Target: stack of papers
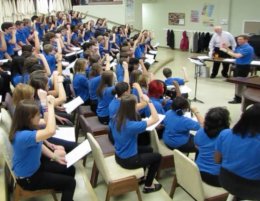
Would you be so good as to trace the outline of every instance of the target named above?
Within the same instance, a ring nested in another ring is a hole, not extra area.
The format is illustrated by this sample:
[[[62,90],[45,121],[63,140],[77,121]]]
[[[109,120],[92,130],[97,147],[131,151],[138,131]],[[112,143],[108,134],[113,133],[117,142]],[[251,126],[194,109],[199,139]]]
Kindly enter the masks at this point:
[[[84,103],[84,102],[80,96],[78,96],[78,97],[69,102],[65,104],[63,104],[63,108],[64,107],[66,112],[69,114],[73,111],[78,107]]]
[[[83,142],[70,152],[71,153],[66,154],[65,158],[67,162],[67,168],[68,168],[82,158],[86,155],[91,152],[91,148],[89,143],[88,140],[86,140]]]
[[[180,87],[180,91],[182,94],[189,93],[192,91],[187,85],[181,85]],[[170,90],[175,89],[175,86],[173,85],[168,85],[167,88],[167,90]]]
[[[74,142],[76,141],[75,136],[75,128],[73,127],[58,127],[56,130],[55,136],[54,134],[53,137],[56,138],[68,141]]]
[[[196,57],[200,60],[210,59],[210,57],[206,55],[204,55]]]
[[[152,50],[150,50],[149,53],[155,55],[156,55],[158,51]]]
[[[152,131],[153,130],[162,122],[165,117],[165,115],[159,114],[158,113],[159,119],[155,124],[154,124],[146,128],[146,131]],[[146,119],[142,119],[142,120],[146,120],[150,118],[144,118]]]
[[[235,62],[235,59],[225,58],[227,59],[223,59],[223,61],[233,63]]]

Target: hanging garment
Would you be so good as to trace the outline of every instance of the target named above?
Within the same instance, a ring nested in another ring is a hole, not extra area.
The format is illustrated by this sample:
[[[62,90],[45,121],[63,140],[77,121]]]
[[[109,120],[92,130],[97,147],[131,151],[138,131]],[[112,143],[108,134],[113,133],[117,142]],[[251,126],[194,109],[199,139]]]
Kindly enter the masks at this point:
[[[168,28],[167,33],[167,46],[170,46],[170,30]]]
[[[192,52],[198,52],[198,42],[199,36],[198,32],[195,32],[193,36],[193,48]]]
[[[206,32],[204,39],[205,37],[204,46],[204,50],[207,51],[208,51],[209,43],[210,41],[212,36],[211,35],[208,31],[207,34]]]
[[[187,36],[187,32],[185,30],[182,34],[182,38],[180,44],[180,49],[183,51],[188,51],[189,47],[189,40]]]
[[[171,30],[170,33],[170,46],[173,50],[175,47],[175,35],[173,30]]]

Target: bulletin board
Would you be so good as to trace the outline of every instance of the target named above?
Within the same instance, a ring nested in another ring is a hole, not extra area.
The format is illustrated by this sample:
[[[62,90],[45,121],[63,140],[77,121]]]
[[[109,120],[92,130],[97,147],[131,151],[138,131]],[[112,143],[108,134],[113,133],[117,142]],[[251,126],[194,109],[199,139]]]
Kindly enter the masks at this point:
[[[260,35],[260,21],[255,21],[245,20],[243,24],[243,28],[242,33],[246,34],[255,35]]]

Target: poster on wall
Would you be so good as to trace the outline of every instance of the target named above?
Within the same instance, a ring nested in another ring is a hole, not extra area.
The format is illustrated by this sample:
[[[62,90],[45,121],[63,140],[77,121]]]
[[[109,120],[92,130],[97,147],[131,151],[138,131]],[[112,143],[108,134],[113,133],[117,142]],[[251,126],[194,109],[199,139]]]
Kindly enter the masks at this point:
[[[197,10],[191,10],[191,17],[190,21],[196,23],[200,22],[199,21],[199,11]]]
[[[135,20],[135,13],[134,4],[134,0],[126,0],[126,24],[133,24]]]
[[[171,25],[185,25],[185,13],[169,13],[168,18],[168,24]]]
[[[213,17],[214,11],[214,6],[213,4],[209,4],[205,3],[202,9],[201,14],[202,18],[202,22],[204,26],[208,26],[210,27],[214,26],[214,21]]]

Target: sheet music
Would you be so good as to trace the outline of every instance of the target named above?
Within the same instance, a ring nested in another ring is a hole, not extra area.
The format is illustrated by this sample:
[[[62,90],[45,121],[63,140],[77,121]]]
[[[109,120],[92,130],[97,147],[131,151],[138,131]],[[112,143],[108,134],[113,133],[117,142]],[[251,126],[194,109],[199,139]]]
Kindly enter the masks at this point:
[[[0,60],[0,63],[4,63],[8,62],[8,59],[2,59],[4,60]]]
[[[145,54],[145,58],[150,59],[154,59],[154,55],[149,54]]]
[[[75,136],[75,128],[73,127],[58,127],[56,130],[55,136],[54,134],[53,137],[64,140],[74,142],[76,141]]]
[[[194,59],[188,58],[190,61],[191,62],[195,64],[196,65],[201,66],[205,65],[203,63],[199,61]]]
[[[196,57],[200,60],[210,59],[210,57],[206,55],[204,55]]]
[[[79,145],[70,152],[67,154],[66,154],[65,158],[67,162],[67,168],[68,168],[79,160],[86,155],[91,152],[91,148],[89,143],[87,139]]]
[[[74,66],[76,62],[78,59],[74,59],[76,60],[74,61],[67,66],[66,69],[70,69],[75,67]]]
[[[260,65],[260,61],[253,61],[252,60],[251,65]]]
[[[158,113],[159,119],[155,124],[154,124],[146,128],[146,131],[151,131],[155,129],[163,120],[165,117],[165,115],[159,114]],[[146,120],[149,118],[146,118],[142,120]]]
[[[235,63],[235,59],[225,58],[227,59],[223,59],[223,61],[233,63]]]
[[[180,85],[182,86],[178,86],[180,87],[180,91],[182,94],[186,93],[190,93],[192,90],[186,85]],[[175,88],[175,86],[173,85],[168,85],[167,88],[167,90],[171,90]]]
[[[73,111],[79,106],[83,104],[84,102],[80,96],[78,96],[78,97],[69,102],[65,104],[63,104],[63,108],[64,107],[66,112],[69,114]]]
[[[152,54],[156,55],[158,51],[152,50],[150,50],[149,53]]]

